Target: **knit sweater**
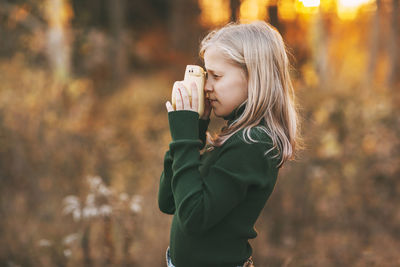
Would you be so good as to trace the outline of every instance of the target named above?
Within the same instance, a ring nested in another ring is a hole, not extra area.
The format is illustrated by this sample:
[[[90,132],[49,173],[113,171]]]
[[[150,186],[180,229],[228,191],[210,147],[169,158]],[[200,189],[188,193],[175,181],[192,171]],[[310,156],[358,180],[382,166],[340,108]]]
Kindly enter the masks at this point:
[[[280,157],[272,159],[271,155],[275,155],[276,149],[265,156],[265,152],[272,148],[272,140],[266,133],[255,127],[250,133],[251,137],[260,142],[248,144],[244,141],[241,130],[232,136],[220,147],[215,147],[212,151],[199,152],[205,146],[206,133],[210,120],[201,120],[197,112],[186,110],[168,112],[168,118],[172,140],[164,158],[164,169],[161,175],[158,196],[159,209],[166,214],[174,214],[170,232],[170,252],[172,263],[177,267],[228,267],[241,266],[252,253],[252,248],[248,240],[257,236],[254,225],[267,200],[272,192],[275,185],[278,173],[277,165]],[[245,106],[241,105],[225,118],[229,126],[243,111]]]

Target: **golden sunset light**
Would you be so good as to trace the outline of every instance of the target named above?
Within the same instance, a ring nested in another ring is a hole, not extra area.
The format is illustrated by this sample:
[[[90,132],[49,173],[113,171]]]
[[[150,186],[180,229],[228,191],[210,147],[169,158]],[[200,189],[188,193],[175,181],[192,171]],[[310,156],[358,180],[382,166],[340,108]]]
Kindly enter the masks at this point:
[[[302,2],[305,8],[306,7],[318,7],[320,4],[320,0],[302,0],[304,1],[300,1],[298,2]]]
[[[246,21],[261,20],[265,20],[267,17],[267,12],[268,0],[244,0],[241,2],[240,11],[240,19]]]
[[[375,1],[371,0],[338,0],[337,7],[337,13],[339,18],[343,20],[351,20],[355,19],[361,7],[369,5],[370,6],[374,7],[375,5]]]
[[[200,22],[201,24],[205,26],[220,25],[228,22],[230,18],[230,10],[229,1],[227,0],[199,0],[199,5],[201,9]]]
[[[143,1],[109,0],[58,0],[0,1],[0,173],[0,216],[0,244],[0,266],[136,266],[157,267],[230,266],[399,266],[400,184],[400,0],[165,0]]]
[[[291,20],[295,19],[297,15],[301,15],[302,17],[312,15],[318,12],[323,12],[336,13],[340,20],[353,20],[362,7],[368,6],[373,7],[368,10],[374,10],[375,4],[373,0],[283,0],[277,2],[279,18],[283,20]],[[220,25],[229,21],[230,17],[230,10],[229,1],[225,0],[199,0],[199,5],[202,11],[200,18],[200,23],[205,26]],[[264,20],[268,20],[267,8],[273,2],[269,0],[242,0],[240,5],[239,16],[240,20],[245,21],[253,21],[259,19]]]

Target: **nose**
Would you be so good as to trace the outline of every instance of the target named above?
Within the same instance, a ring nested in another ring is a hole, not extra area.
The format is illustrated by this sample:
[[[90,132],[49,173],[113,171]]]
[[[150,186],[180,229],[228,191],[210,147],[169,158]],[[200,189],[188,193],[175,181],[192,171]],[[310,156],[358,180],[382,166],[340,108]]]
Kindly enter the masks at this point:
[[[206,79],[204,88],[205,92],[208,92],[206,93],[213,91],[213,87],[211,83],[210,79]]]

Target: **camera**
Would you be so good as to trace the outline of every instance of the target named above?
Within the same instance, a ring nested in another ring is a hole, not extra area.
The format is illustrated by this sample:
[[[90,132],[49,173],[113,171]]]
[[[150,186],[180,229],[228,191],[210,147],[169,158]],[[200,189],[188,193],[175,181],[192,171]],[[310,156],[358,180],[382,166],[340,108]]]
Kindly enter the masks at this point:
[[[191,96],[191,82],[195,82],[197,87],[198,93],[198,110],[199,116],[200,118],[203,114],[204,110],[204,86],[206,73],[203,69],[202,67],[195,65],[187,65],[186,68],[184,77],[183,84],[185,88],[188,93],[190,102],[192,101]],[[176,110],[176,100],[174,95],[172,92],[172,98],[171,100],[174,110]]]

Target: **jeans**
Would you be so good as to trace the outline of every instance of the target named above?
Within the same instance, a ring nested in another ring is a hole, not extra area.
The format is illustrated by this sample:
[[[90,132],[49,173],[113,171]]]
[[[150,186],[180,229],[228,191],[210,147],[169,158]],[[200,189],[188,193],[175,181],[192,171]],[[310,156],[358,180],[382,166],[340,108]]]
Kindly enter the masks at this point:
[[[169,249],[169,245],[166,251],[166,257],[167,267],[175,267],[172,263],[170,256]],[[241,266],[235,266],[238,267],[243,267]]]
[[[166,252],[166,257],[167,267],[175,267],[172,263],[170,256],[169,249],[169,245]]]

